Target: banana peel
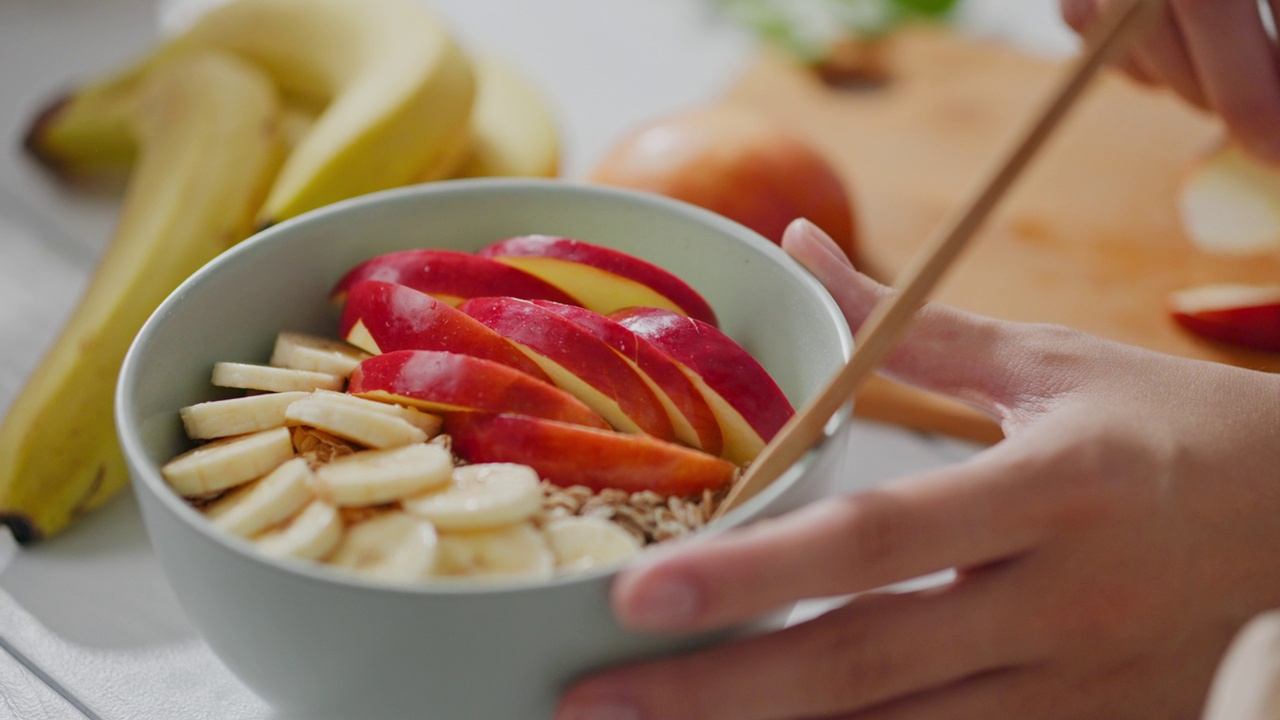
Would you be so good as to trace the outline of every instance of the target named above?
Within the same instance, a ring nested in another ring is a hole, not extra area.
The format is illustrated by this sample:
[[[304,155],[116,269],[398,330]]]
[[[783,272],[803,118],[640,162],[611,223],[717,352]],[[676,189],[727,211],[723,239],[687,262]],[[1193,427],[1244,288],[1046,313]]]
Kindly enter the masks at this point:
[[[469,62],[442,22],[414,0],[241,0],[209,12],[179,41],[225,48],[250,59],[266,69],[288,93],[323,100],[324,109],[282,167],[259,216],[259,225],[268,225],[318,207],[361,194],[411,183],[423,167],[449,161],[449,154],[466,132],[476,86]]]
[[[460,161],[459,145],[466,146],[477,83],[468,58],[440,20],[415,0],[237,0],[205,13],[194,25],[124,71],[84,88],[51,107],[28,133],[26,145],[37,159],[65,175],[111,162],[127,161],[129,142],[112,119],[115,104],[128,96],[147,73],[194,49],[213,49],[232,53],[257,65],[273,79],[297,119],[295,143],[275,179],[256,221],[260,228],[348,197],[416,182],[426,172],[446,177]]]
[[[421,183],[450,178],[503,177],[558,177],[561,165],[561,142],[558,121],[545,94],[511,65],[492,57],[479,56],[471,59],[476,88],[467,128],[459,132],[449,147],[418,170],[412,182]],[[48,105],[29,128],[24,145],[35,159],[65,180],[120,171],[133,159],[133,137],[119,117],[132,85],[118,80],[86,87]],[[285,94],[283,122],[286,147],[290,153],[302,143],[322,113],[313,103]]]
[[[555,177],[559,174],[561,148],[556,118],[543,93],[519,72],[506,63],[491,57],[478,57],[473,60],[478,87],[470,125],[472,139],[466,156],[454,177]]]
[[[40,114],[25,136],[26,151],[67,180],[106,171],[130,176],[122,221],[83,300],[0,426],[0,518],[23,543],[50,536],[118,491],[128,480],[111,423],[111,390],[128,343],[155,306],[188,274],[256,228],[329,202],[378,189],[449,177],[557,175],[560,143],[549,106],[526,79],[494,59],[467,59],[434,17],[406,0],[238,0],[206,15],[186,32],[122,72],[63,97]],[[206,93],[202,100],[178,90],[183,82]]]
[[[131,115],[135,94],[132,87],[110,85],[90,88],[60,97],[42,110],[28,129],[23,141],[25,150],[64,181],[99,175],[113,175],[127,172],[135,160],[136,144],[131,123]]]
[[[0,424],[0,522],[8,526],[19,542],[28,543],[57,533],[78,516],[112,497],[129,480],[112,424],[113,395],[117,374],[131,340],[154,309],[181,281],[212,258],[251,233],[256,215],[283,159],[279,96],[270,79],[252,65],[225,53],[202,51],[176,56],[143,76],[119,114],[136,147],[136,162],[129,177],[121,219],[81,301]]]

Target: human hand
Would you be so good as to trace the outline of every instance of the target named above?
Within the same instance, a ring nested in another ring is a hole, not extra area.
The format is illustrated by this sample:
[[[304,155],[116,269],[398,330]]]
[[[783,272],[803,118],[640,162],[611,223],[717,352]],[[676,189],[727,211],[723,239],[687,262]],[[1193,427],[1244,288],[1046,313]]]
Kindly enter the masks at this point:
[[[1263,159],[1280,164],[1280,65],[1277,61],[1278,46],[1267,34],[1258,0],[1167,0],[1154,26],[1121,66],[1138,81],[1166,85],[1197,107],[1217,113],[1243,147]],[[1059,0],[1064,20],[1078,32],[1086,32],[1115,0]],[[1280,7],[1278,0],[1268,0],[1273,12]]]
[[[575,685],[563,696],[556,720],[1030,719],[1189,720],[1199,713],[1216,664],[1233,635],[1250,617],[1280,600],[1280,377],[1218,365],[1166,357],[1053,326],[1006,323],[929,305],[886,361],[888,373],[980,407],[1000,420],[1008,438],[963,463],[892,482],[875,490],[827,499],[785,516],[674,547],[618,577],[611,600],[621,623],[640,631],[678,633],[733,625],[803,599],[864,593],[844,606],[799,625],[681,656],[602,672]],[[788,230],[783,246],[823,282],[856,328],[887,290],[855,271],[831,241],[802,220]],[[958,570],[954,582],[904,594],[866,591],[949,568]]]

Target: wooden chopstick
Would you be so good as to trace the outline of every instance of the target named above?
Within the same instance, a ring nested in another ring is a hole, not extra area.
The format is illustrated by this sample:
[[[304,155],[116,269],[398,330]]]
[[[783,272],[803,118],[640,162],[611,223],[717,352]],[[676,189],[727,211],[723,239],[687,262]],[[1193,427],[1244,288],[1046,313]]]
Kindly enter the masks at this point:
[[[744,473],[717,509],[715,520],[766,488],[822,439],[827,422],[841,406],[850,401],[902,335],[914,315],[972,237],[1071,108],[1100,68],[1128,44],[1161,4],[1161,0],[1124,0],[1105,16],[1088,39],[1085,50],[1067,72],[1045,106],[1030,119],[974,187],[969,196],[945,217],[923,248],[901,274],[890,295],[876,305],[855,336],[855,351],[843,369],[775,435]]]

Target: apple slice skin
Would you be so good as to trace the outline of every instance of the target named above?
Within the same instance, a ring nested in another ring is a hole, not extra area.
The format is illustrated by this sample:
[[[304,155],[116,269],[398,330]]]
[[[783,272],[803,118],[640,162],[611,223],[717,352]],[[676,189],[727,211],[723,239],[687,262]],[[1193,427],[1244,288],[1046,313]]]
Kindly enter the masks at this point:
[[[794,414],[794,408],[769,374],[748,352],[721,331],[699,320],[656,308],[631,308],[609,315],[613,320],[650,342],[703,379],[705,383],[738,411],[756,433],[767,443]]]
[[[1171,294],[1169,301],[1169,312],[1174,321],[1187,330],[1204,338],[1240,347],[1272,352],[1280,352],[1280,286],[1220,285],[1209,285],[1184,290]]]
[[[1186,330],[1207,339],[1240,347],[1271,352],[1280,352],[1280,304],[1264,308],[1253,308],[1227,312],[1205,313],[1198,316],[1173,313],[1174,320]],[[1258,329],[1265,324],[1272,325],[1269,330]]]
[[[663,268],[634,256],[617,250],[569,238],[538,235],[529,235],[511,238],[493,243],[476,252],[478,256],[486,258],[519,257],[544,257],[584,264],[645,285],[669,300],[688,315],[714,326],[718,326],[718,320],[708,302],[683,280]]]
[[[445,431],[452,437],[453,451],[470,463],[509,462],[529,465],[544,479],[563,487],[582,485],[597,491],[610,488],[633,492],[649,490],[668,496],[684,496],[721,489],[733,481],[738,468],[729,462],[696,450],[648,436],[601,430],[513,414],[451,413],[445,415]]]
[[[530,301],[513,298],[492,297],[470,299],[457,308],[505,338],[557,364],[602,395],[616,403],[620,412],[644,433],[666,440],[675,440],[674,429],[665,408],[637,372],[610,347],[573,322]],[[608,419],[610,415],[598,407],[594,408]],[[580,396],[589,406],[592,399]],[[615,420],[612,425],[619,428],[620,422]]]
[[[331,299],[340,303],[351,286],[365,280],[376,280],[403,285],[435,296],[462,299],[474,297],[500,295],[531,299],[542,299],[573,305],[579,304],[578,300],[551,284],[518,268],[465,252],[434,249],[414,249],[379,255],[356,266],[340,279],[331,292]]]
[[[696,437],[687,439],[686,443],[713,455],[720,455],[724,443],[719,424],[710,406],[697,388],[671,357],[651,343],[610,318],[585,308],[534,299],[534,304],[557,314],[573,322],[604,342],[625,358],[629,359],[663,391],[676,411],[682,415]]]
[[[451,306],[425,293],[397,284],[373,280],[366,280],[355,284],[348,291],[339,326],[340,336],[350,341],[357,326],[361,325],[377,345],[375,354],[401,350],[439,350],[475,356],[508,366],[544,381],[551,381],[540,367],[500,335]],[[362,347],[373,353],[375,348]]]
[[[556,387],[505,365],[472,356],[440,351],[402,350],[368,358],[356,367],[349,381],[348,392],[360,396],[410,405],[437,413],[467,411],[522,414],[602,429],[611,429],[605,420],[575,397]]]

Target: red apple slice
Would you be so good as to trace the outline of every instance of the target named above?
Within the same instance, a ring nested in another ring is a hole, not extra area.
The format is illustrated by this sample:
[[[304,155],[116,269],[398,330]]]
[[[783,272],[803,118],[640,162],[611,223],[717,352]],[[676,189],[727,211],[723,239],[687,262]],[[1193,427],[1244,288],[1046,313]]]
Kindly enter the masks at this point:
[[[334,287],[330,299],[340,303],[351,286],[363,280],[377,280],[404,285],[429,294],[455,307],[467,298],[486,296],[509,296],[530,299],[542,299],[574,305],[579,302],[558,288],[537,277],[512,266],[463,252],[433,249],[415,249],[384,254],[365,261],[348,272]]]
[[[648,436],[601,430],[525,416],[461,413],[446,415],[446,429],[459,456],[471,463],[507,462],[529,465],[544,479],[564,487],[582,485],[597,490],[612,488],[633,492],[649,490],[665,495],[685,496],[724,487],[733,480],[738,467],[731,463],[703,452]]]
[[[526,300],[511,298],[476,298],[464,302],[458,309],[506,339],[540,367],[556,385],[574,395],[602,416],[615,428],[624,432],[645,433],[666,440],[675,439],[674,430],[664,407],[637,372],[609,346],[573,322]]]
[[[620,251],[568,238],[531,235],[512,238],[494,243],[478,251],[478,255],[517,267],[541,278],[579,299],[582,305],[602,314],[633,306],[660,307],[716,325],[717,320],[709,304],[700,294],[678,277],[657,265]]]
[[[1174,320],[1185,329],[1211,340],[1264,351],[1280,352],[1280,285],[1265,286],[1237,284],[1219,284],[1195,287],[1173,293],[1169,299],[1169,310]]]
[[[748,352],[725,334],[705,323],[658,308],[631,308],[613,314],[611,318],[657,346],[682,366],[704,396],[719,421],[724,441],[721,456],[739,464],[752,460],[794,413],[793,407],[771,377]]]
[[[612,348],[640,374],[665,408],[674,428],[676,440],[714,455],[719,455],[723,445],[722,434],[716,417],[700,391],[671,357],[627,328],[608,318],[589,309],[535,299],[534,303],[575,323]]]
[[[349,290],[339,326],[340,335],[348,342],[374,355],[400,350],[435,350],[460,353],[493,361],[526,373],[540,380],[550,380],[537,364],[501,336],[465,314],[425,293],[397,284],[371,280],[355,284]]]
[[[1222,254],[1254,254],[1280,251],[1280,168],[1272,167],[1252,158],[1234,144],[1215,149],[1192,168],[1182,187],[1180,207],[1184,229],[1195,245],[1206,252]]]
[[[569,393],[505,365],[467,355],[437,351],[406,351],[388,352],[363,361],[351,375],[347,392],[367,398],[417,407],[433,413],[468,411],[523,414],[569,423],[606,429],[610,427],[603,418]]]

